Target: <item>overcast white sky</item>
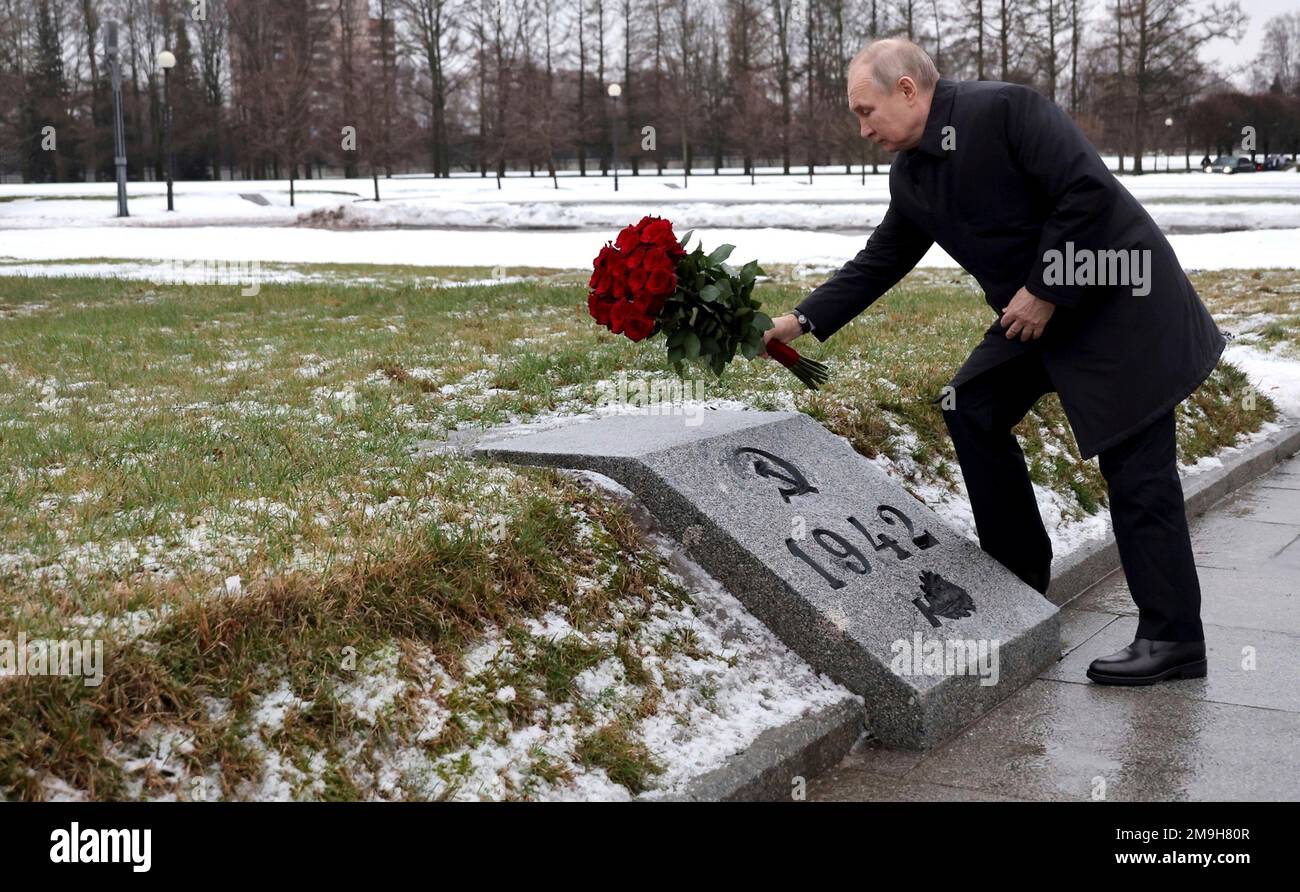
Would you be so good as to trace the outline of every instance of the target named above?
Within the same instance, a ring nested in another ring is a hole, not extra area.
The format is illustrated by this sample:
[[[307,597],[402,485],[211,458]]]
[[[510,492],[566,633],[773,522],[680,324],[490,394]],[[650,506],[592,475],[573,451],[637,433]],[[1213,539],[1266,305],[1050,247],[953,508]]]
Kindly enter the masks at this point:
[[[1216,40],[1207,45],[1204,57],[1236,72],[1254,60],[1261,46],[1265,23],[1275,15],[1300,11],[1300,0],[1242,0],[1241,6],[1249,18],[1245,37],[1238,43],[1226,40]],[[1249,77],[1238,76],[1233,79],[1240,82],[1238,86],[1249,87]],[[1190,0],[1196,6],[1209,6],[1208,0]]]

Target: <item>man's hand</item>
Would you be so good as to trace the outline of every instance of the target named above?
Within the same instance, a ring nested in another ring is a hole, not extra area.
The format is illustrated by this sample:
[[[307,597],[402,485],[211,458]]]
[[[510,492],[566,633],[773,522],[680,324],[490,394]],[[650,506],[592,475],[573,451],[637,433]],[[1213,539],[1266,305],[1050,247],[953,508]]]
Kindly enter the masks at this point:
[[[1018,338],[1023,341],[1036,339],[1040,337],[1055,308],[1055,304],[1037,297],[1030,293],[1025,287],[1021,287],[1004,310],[999,323],[1005,328],[1007,339]]]
[[[804,333],[796,317],[792,314],[786,314],[773,319],[773,328],[766,331],[763,336],[764,346],[773,336],[783,343],[789,343]],[[756,354],[760,357],[768,357],[765,349]]]

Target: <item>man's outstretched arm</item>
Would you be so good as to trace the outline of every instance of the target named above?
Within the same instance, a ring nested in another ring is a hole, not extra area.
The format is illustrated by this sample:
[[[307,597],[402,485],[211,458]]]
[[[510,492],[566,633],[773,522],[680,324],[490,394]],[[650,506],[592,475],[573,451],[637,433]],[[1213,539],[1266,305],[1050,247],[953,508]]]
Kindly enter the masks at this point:
[[[930,237],[894,209],[891,205],[880,224],[871,235],[862,251],[835,273],[833,277],[807,295],[795,308],[807,316],[812,325],[812,333],[821,343],[866,309],[892,287],[918,263],[933,243]]]

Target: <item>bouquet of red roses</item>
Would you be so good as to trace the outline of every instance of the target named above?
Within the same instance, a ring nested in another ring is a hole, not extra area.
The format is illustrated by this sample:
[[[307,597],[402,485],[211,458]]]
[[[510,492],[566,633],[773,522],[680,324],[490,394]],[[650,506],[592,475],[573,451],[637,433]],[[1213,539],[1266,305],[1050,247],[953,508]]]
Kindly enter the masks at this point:
[[[704,362],[719,377],[738,351],[749,360],[764,351],[794,373],[809,389],[816,389],[829,378],[826,365],[801,356],[792,348],[773,337],[764,348],[763,335],[774,325],[751,295],[757,276],[764,273],[755,260],[736,271],[724,262],[735,246],[723,245],[706,255],[700,245],[688,253],[684,247],[693,233],[689,232],[678,242],[669,220],[646,215],[639,223],[624,227],[613,244],[607,242],[596,258],[589,284],[588,309],[596,322],[637,342],[661,332],[665,335],[668,357],[680,376],[683,360]]]

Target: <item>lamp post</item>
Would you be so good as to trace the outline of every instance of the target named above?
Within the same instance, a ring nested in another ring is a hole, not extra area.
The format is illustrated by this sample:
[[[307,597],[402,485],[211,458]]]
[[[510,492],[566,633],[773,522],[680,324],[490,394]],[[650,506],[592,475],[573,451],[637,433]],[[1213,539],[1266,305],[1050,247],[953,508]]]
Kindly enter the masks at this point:
[[[1171,170],[1170,162],[1169,137],[1173,123],[1174,123],[1172,117],[1165,117],[1164,124],[1166,128],[1166,137],[1165,141],[1166,145],[1166,172],[1170,172]]]
[[[106,24],[106,50],[110,68],[114,121],[114,162],[117,191],[118,217],[129,217],[126,188],[126,167],[127,163],[123,121],[117,23],[111,22]]]
[[[612,143],[613,155],[612,162],[614,177],[614,192],[619,190],[618,179],[618,101],[622,91],[619,83],[611,83],[606,91],[613,101],[614,111],[612,118]]]
[[[164,128],[166,173],[167,179],[167,211],[174,211],[173,194],[174,166],[174,158],[172,150],[172,116],[169,98],[169,72],[176,64],[175,56],[169,51],[163,50],[156,57],[157,64],[163,70],[164,78]]]

